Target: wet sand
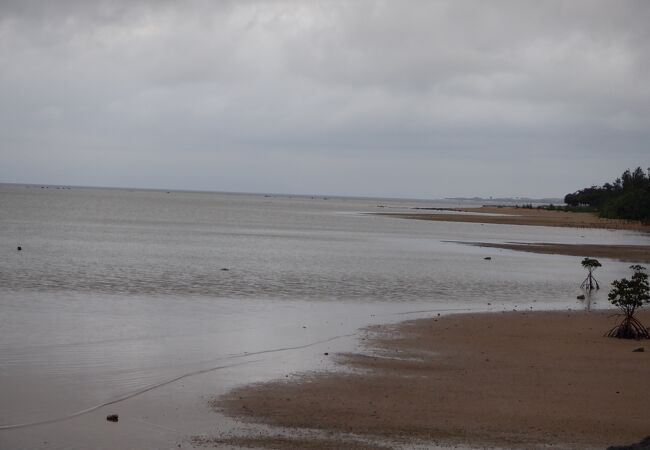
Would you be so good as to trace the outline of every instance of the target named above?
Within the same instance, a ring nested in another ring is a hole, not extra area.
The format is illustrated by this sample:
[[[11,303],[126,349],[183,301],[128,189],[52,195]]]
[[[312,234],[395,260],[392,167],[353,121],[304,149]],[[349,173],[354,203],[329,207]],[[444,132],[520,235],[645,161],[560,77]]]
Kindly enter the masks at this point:
[[[637,442],[650,433],[648,406],[650,402],[650,342],[627,341],[602,337],[616,322],[613,311],[593,312],[498,313],[449,316],[405,322],[397,326],[372,327],[368,329],[366,353],[335,356],[348,372],[304,374],[290,379],[241,387],[218,399],[214,405],[228,414],[247,421],[301,429],[320,429],[332,433],[329,437],[357,435],[384,439],[388,442],[411,442],[415,439],[433,443],[518,448],[604,448],[610,445]],[[309,448],[334,448],[330,444],[311,442]],[[638,317],[647,325],[650,321],[650,313],[644,310]],[[256,438],[255,447],[267,448],[264,438]],[[632,351],[644,345],[646,352]]]
[[[609,258],[638,263],[650,263],[650,246],[618,245],[576,244],[536,243],[497,243],[475,242],[459,242],[465,244],[486,247],[538,253],[557,254],[585,257],[600,258]]]
[[[620,229],[650,232],[650,224],[643,224],[638,221],[599,218],[595,213],[570,212],[509,207],[481,207],[479,208],[461,208],[453,210],[467,214],[442,213],[438,214],[424,213],[378,213],[382,215],[400,218],[423,220],[478,223],[564,227],[615,229]],[[485,213],[499,215],[480,215]]]

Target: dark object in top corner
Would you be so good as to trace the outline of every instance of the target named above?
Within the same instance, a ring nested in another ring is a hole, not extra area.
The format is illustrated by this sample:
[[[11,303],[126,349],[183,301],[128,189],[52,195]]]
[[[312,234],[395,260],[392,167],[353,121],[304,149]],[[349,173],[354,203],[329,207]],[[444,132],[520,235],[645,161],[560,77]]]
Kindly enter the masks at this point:
[[[119,420],[119,415],[115,414],[111,414],[106,417],[106,420],[112,422],[118,422]]]
[[[650,450],[650,436],[648,436],[642,440],[639,443],[631,444],[632,445],[613,446],[608,447],[607,450]]]
[[[22,247],[21,246],[17,246],[17,251],[21,251],[22,249]]]

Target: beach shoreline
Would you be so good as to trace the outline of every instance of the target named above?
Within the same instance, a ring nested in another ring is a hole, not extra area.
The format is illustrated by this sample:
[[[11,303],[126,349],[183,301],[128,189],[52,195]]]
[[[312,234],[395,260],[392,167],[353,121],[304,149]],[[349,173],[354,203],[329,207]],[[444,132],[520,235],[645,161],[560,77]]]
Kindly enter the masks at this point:
[[[474,208],[462,208],[450,209],[450,213],[441,212],[437,213],[416,212],[402,213],[374,213],[383,216],[406,219],[472,223],[516,225],[562,227],[589,228],[650,232],[650,224],[644,224],[639,221],[600,218],[595,213],[579,212],[569,212],[558,210],[535,209],[508,207],[485,206]]]
[[[243,386],[216,400],[214,406],[229,415],[244,421],[286,427],[292,430],[319,429],[336,436],[350,434],[407,443],[412,440],[443,444],[509,448],[604,448],[610,445],[637,442],[649,434],[644,412],[650,402],[650,365],[648,352],[633,352],[649,343],[605,338],[604,333],[616,323],[615,310],[591,312],[521,312],[465,314],[414,320],[395,325],[368,327],[364,352],[335,356],[346,371],[302,374],[285,380]],[[330,441],[312,441],[309,448],[335,448]],[[638,316],[645,324],[650,323],[650,312],[644,311]],[[255,443],[260,448],[270,448],[260,436]]]

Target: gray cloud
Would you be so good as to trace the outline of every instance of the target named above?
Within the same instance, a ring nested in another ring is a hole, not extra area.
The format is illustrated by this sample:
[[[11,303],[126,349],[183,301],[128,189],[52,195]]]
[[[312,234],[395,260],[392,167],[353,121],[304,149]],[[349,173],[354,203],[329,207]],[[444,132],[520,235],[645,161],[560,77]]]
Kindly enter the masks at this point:
[[[511,1],[481,2],[459,1],[254,2],[64,1],[55,2],[0,1],[0,131],[0,181],[259,191],[433,197],[464,195],[560,195],[588,184],[607,181],[629,166],[647,165],[650,131],[649,34],[650,4],[643,1]]]

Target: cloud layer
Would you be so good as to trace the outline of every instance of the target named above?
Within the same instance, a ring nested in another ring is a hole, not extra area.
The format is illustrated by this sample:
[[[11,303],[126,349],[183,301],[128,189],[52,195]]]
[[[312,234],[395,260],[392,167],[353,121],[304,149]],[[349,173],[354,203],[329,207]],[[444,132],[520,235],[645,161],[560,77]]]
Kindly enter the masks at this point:
[[[428,197],[475,195],[560,195],[588,184],[605,182],[631,166],[650,165],[650,26],[650,3],[643,1],[499,1],[493,2],[447,1],[236,2],[78,1],[49,2],[0,1],[0,181],[246,191]]]

